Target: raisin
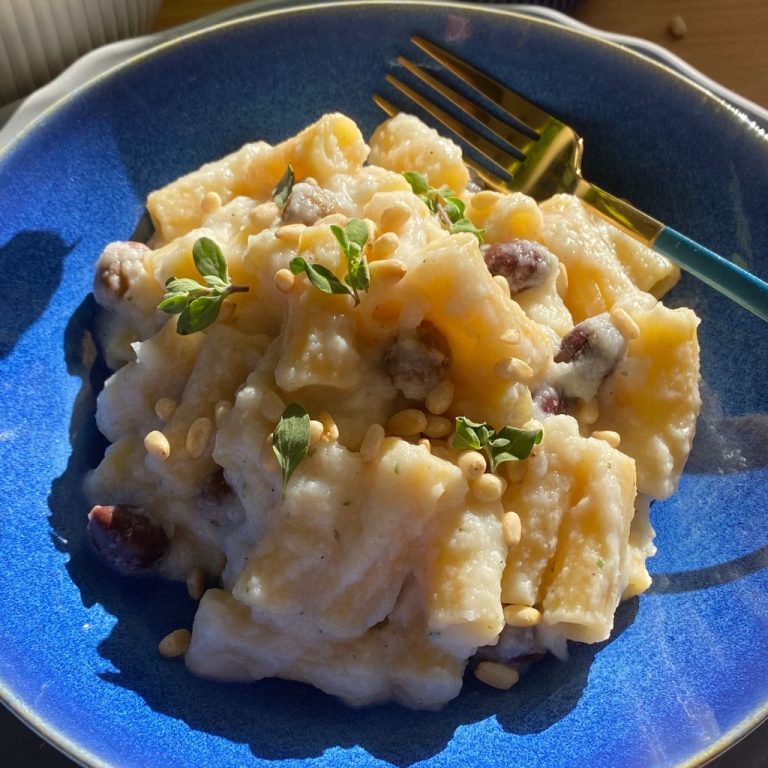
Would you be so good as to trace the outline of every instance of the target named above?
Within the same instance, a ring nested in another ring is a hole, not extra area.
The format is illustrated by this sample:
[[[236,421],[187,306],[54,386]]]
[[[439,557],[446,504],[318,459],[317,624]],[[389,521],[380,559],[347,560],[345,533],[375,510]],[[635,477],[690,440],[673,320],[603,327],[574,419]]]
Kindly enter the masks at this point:
[[[487,266],[492,275],[500,275],[506,278],[513,295],[542,284],[552,272],[557,262],[555,258],[543,244],[532,240],[517,239],[508,242],[487,244],[481,248]]]
[[[135,507],[124,505],[95,505],[88,515],[87,533],[92,545],[105,561],[121,573],[136,574],[150,569],[164,557],[169,548],[169,541],[162,527],[152,521]]]

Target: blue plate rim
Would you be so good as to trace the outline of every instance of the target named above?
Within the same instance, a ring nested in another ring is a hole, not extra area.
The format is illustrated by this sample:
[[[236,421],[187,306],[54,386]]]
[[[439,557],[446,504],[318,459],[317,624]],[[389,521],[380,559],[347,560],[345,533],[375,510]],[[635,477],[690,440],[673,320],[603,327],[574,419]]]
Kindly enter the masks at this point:
[[[649,41],[595,29],[552,9],[512,4],[502,7],[485,4],[471,5],[453,0],[320,0],[289,6],[290,0],[254,0],[160,34],[157,42],[98,73],[57,98],[39,113],[0,149],[0,165],[35,131],[73,100],[99,86],[106,80],[172,48],[192,42],[200,37],[275,16],[346,7],[405,5],[420,7],[451,8],[522,19],[586,38],[623,56],[635,57],[658,69],[660,73],[697,90],[764,139],[768,139],[768,131],[756,122],[762,119],[768,129],[768,110],[738,95],[704,75],[671,52]],[[47,723],[13,693],[5,680],[0,679],[0,702],[25,725],[65,756],[86,768],[120,768],[117,763],[106,762]],[[768,720],[768,695],[766,701],[707,748],[678,764],[673,768],[704,768]],[[96,57],[107,48],[117,49],[122,43],[114,43],[87,54],[84,59]],[[123,43],[135,44],[154,39],[154,34]],[[66,71],[46,87],[55,87]]]

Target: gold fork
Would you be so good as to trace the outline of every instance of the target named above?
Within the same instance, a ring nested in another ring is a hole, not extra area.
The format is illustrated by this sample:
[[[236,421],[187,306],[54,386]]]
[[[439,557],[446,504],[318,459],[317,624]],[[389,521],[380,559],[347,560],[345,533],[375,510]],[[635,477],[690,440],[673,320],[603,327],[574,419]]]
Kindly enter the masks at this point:
[[[639,210],[627,202],[588,182],[581,175],[583,140],[572,128],[470,64],[421,37],[415,36],[410,40],[429,56],[482,95],[489,99],[520,124],[519,128],[504,121],[403,57],[398,57],[398,63],[464,113],[475,120],[511,147],[512,151],[503,148],[390,74],[385,79],[399,91],[463,139],[467,144],[511,176],[510,182],[470,158],[464,159],[489,186],[504,190],[521,191],[540,201],[563,191],[577,196],[599,214],[645,245],[652,247],[678,264],[683,268],[764,320],[768,320],[768,284],[755,276]],[[399,109],[378,94],[374,94],[374,101],[391,116]]]

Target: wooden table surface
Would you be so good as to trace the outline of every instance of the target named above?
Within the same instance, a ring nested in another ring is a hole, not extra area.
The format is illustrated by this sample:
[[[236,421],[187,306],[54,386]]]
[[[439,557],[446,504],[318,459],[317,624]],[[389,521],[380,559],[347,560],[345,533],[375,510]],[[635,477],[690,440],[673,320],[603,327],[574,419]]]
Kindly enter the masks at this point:
[[[665,47],[708,76],[743,96],[768,109],[768,48],[765,44],[768,33],[768,0],[579,0],[572,14],[575,18],[594,27],[648,39]],[[73,764],[18,723],[0,705],[0,733],[7,736],[11,730],[17,735],[8,754],[0,757],[1,768],[75,768]],[[768,768],[768,723],[713,763],[710,768]],[[242,0],[165,0],[153,29],[162,30],[200,17],[238,3]],[[687,29],[683,37],[675,38],[669,30],[671,18],[681,16]]]
[[[579,0],[571,14],[576,19],[600,29],[637,36],[662,45],[708,76],[743,96],[768,109],[768,0]],[[160,30],[191,20],[238,3],[242,0],[164,0],[154,28]],[[685,22],[686,34],[679,39],[670,32],[670,20],[679,15]]]

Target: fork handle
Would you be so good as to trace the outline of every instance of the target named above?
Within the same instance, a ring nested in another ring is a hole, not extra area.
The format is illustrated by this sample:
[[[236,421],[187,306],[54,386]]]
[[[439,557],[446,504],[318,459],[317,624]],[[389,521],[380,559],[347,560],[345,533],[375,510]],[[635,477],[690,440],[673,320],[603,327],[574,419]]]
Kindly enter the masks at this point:
[[[664,226],[651,244],[654,249],[674,262],[684,269],[762,319],[768,322],[768,284],[752,274],[685,236],[668,226]]]
[[[768,322],[768,284],[749,272],[646,214],[625,201],[579,177],[574,193],[602,217],[610,221],[631,236],[656,250],[705,283],[764,320]]]

